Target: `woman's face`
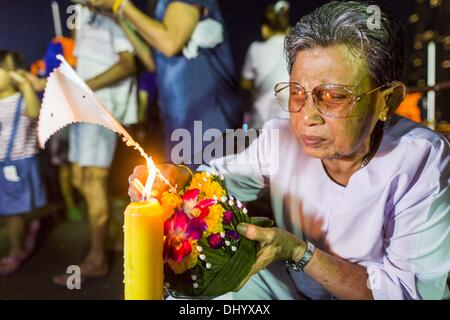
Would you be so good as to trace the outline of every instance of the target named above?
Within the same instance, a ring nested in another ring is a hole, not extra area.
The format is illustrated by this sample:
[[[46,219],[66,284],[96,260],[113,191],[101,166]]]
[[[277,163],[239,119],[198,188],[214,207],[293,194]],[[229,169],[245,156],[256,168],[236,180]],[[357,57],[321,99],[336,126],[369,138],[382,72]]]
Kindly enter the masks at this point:
[[[323,115],[315,108],[313,100],[309,95],[307,102],[300,112],[291,114],[291,125],[306,154],[312,157],[324,159],[353,157],[360,153],[366,153],[370,138],[370,134],[380,116],[381,111],[385,106],[384,100],[380,96],[378,91],[364,97],[353,106],[352,116],[345,118],[334,118]],[[315,86],[326,84],[340,84],[352,87],[352,92],[356,95],[360,95],[375,88],[370,79],[365,64],[361,59],[356,57],[344,46],[334,46],[325,48],[317,48],[299,51],[291,72],[290,81],[299,83],[310,93]]]

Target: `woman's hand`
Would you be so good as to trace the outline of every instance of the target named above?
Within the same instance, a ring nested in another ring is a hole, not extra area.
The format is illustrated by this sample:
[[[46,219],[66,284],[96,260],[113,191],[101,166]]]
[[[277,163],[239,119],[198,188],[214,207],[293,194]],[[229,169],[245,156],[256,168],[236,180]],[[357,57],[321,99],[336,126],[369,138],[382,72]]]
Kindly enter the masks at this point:
[[[26,71],[24,71],[24,74],[26,78],[30,83],[33,87],[36,92],[44,91],[47,81],[47,79],[45,78],[40,78],[30,72]]]
[[[158,170],[167,178],[172,185],[177,185],[177,189],[181,188],[188,182],[190,178],[190,174],[188,170],[173,164],[161,164],[157,166]],[[142,195],[139,189],[133,181],[137,178],[143,186],[144,186],[148,176],[148,169],[146,165],[136,166],[132,174],[129,178],[129,188],[128,193],[132,202],[137,202],[142,199]],[[157,177],[154,182],[152,190],[152,196],[158,199],[161,197],[162,193],[168,190],[169,186],[165,183],[158,177]]]
[[[21,91],[25,90],[27,88],[32,86],[28,80],[26,74],[26,72],[22,70],[19,70],[15,71],[10,71],[8,74],[14,86]]]
[[[257,255],[257,259],[249,274],[241,283],[239,287],[236,291],[240,290],[244,286],[251,276],[265,268],[271,263],[276,260],[292,260],[297,261],[302,257],[306,249],[306,243],[287,231],[279,228],[265,228],[250,224],[239,224],[237,227],[238,232],[249,239],[260,242],[261,247]]]
[[[24,98],[25,106],[25,114],[29,117],[34,119],[39,116],[39,112],[41,105],[40,100],[37,95],[34,88],[30,82],[27,78],[26,72],[23,70],[18,70],[16,71],[12,71],[8,73],[9,76],[14,86],[20,91]]]

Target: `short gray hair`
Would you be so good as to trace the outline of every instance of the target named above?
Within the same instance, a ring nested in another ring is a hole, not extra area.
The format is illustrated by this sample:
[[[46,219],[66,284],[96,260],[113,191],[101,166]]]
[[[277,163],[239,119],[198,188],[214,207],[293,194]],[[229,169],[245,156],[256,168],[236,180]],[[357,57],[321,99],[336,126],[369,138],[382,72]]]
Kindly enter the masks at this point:
[[[342,44],[360,53],[367,64],[369,74],[378,85],[401,79],[403,73],[405,48],[404,31],[398,18],[393,13],[381,8],[380,24],[374,28],[369,26],[368,22],[372,17],[373,13],[368,9],[371,4],[366,2],[354,1],[343,2],[333,1],[322,6],[311,13],[302,17],[298,23],[291,30],[285,39],[285,49],[288,62],[288,69],[290,74],[298,51],[320,47],[327,47]]]

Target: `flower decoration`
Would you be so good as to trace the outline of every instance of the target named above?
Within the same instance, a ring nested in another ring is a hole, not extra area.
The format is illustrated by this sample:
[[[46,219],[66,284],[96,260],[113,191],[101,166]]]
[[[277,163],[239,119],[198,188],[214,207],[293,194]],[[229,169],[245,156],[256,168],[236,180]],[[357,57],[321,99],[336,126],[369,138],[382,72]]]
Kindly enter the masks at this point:
[[[225,225],[229,225],[232,221],[234,219],[234,215],[232,211],[226,211],[225,213],[224,211],[222,222]]]
[[[211,248],[216,249],[218,249],[224,246],[225,243],[223,239],[220,234],[213,234],[208,237],[208,242]]]
[[[172,217],[165,221],[164,228],[165,239],[163,256],[165,261],[170,259],[177,263],[180,263],[184,257],[190,254],[192,249],[191,241],[200,239],[204,230],[206,230],[206,224],[201,218],[195,218],[191,219],[182,211],[177,210]]]
[[[182,200],[178,194],[169,192],[164,192],[161,198],[161,204],[164,209],[164,213],[165,219],[170,218],[177,208],[181,208],[180,207],[182,203]]]
[[[204,219],[207,225],[207,232],[206,230],[207,235],[213,233],[219,233],[224,231],[224,225],[222,224],[223,216],[225,209],[219,204],[217,204],[211,207],[210,207],[208,216]]]
[[[203,219],[207,216],[209,212],[209,208],[217,202],[217,200],[211,199],[205,199],[198,202],[200,191],[199,189],[192,189],[187,191],[186,191],[182,197],[183,205],[183,209],[186,214],[191,218],[197,218]]]
[[[232,240],[238,241],[240,239],[240,235],[237,231],[233,230],[229,230],[226,232],[226,236]]]
[[[161,202],[166,214],[164,229],[165,240],[163,253],[165,264],[164,272],[166,289],[173,297],[215,297],[235,289],[248,274],[256,258],[258,243],[240,236],[236,229],[238,223],[254,223],[262,226],[261,220],[254,220],[247,215],[248,211],[241,202],[227,192],[222,177],[210,172],[197,172],[193,177],[189,185],[178,193],[165,192],[162,196]]]

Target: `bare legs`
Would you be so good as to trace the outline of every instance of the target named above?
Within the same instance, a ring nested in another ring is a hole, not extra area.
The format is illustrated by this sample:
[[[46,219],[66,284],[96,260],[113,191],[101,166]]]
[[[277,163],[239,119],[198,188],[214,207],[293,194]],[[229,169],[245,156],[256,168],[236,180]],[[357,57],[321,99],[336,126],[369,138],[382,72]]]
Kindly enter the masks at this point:
[[[69,219],[73,221],[81,221],[82,217],[80,210],[76,207],[74,199],[72,182],[71,181],[71,169],[69,164],[63,164],[58,167],[58,172],[59,184],[62,195],[66,206]]]
[[[25,256],[25,241],[26,225],[25,218],[21,216],[15,216],[13,217],[7,218],[7,228],[11,247],[10,248],[9,256]]]
[[[88,212],[91,237],[90,242],[90,248],[88,254],[80,264],[81,276],[87,278],[98,277],[106,275],[109,267],[107,253],[107,235],[109,216],[109,204],[107,183],[108,179],[109,169],[96,167],[82,167],[72,164],[72,183],[81,193],[86,201]],[[66,284],[67,274],[53,278],[55,282],[62,285]]]

